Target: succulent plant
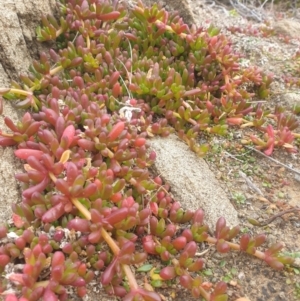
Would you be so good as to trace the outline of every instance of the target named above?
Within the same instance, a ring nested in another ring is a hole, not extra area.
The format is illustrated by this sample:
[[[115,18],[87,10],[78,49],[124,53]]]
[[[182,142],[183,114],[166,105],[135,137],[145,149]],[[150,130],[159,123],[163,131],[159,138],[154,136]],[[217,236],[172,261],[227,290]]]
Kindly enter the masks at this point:
[[[5,274],[5,267],[19,259],[23,262],[22,272],[15,271],[5,277],[16,285],[15,293],[6,290],[7,281],[2,281],[1,290],[7,301],[18,300],[67,300],[67,286],[73,286],[80,297],[86,295],[86,285],[100,272],[99,280],[107,293],[116,295],[126,300],[160,300],[159,294],[139,287],[131,266],[146,262],[148,256],[157,256],[165,267],[159,272],[160,282],[175,279],[195,297],[201,296],[208,301],[227,300],[225,282],[220,282],[206,290],[201,278],[195,274],[204,267],[204,259],[195,259],[198,243],[205,242],[215,245],[217,251],[221,253],[237,250],[256,256],[276,269],[282,269],[286,263],[291,263],[293,259],[280,256],[281,244],[276,244],[263,252],[256,249],[266,240],[264,235],[253,236],[243,235],[238,241],[239,227],[229,228],[224,218],[218,220],[214,235],[210,235],[201,209],[194,212],[183,208],[169,193],[170,187],[158,176],[153,175],[149,169],[157,154],[148,151],[147,138],[156,135],[166,136],[174,130],[198,155],[204,155],[208,149],[206,145],[198,145],[196,137],[202,133],[225,134],[229,125],[252,125],[265,134],[263,140],[253,136],[252,141],[270,155],[275,146],[283,146],[289,150],[294,149],[292,145],[296,119],[277,110],[273,115],[264,112],[261,106],[252,106],[249,101],[255,95],[267,98],[272,77],[262,74],[255,66],[244,70],[238,64],[239,55],[234,53],[227,38],[212,27],[207,29],[187,26],[177,13],[169,13],[157,5],[146,7],[140,2],[131,9],[118,1],[98,0],[61,0],[59,4],[61,16],[58,21],[51,16],[42,17],[42,25],[36,30],[39,41],[57,40],[57,48],[41,54],[39,60],[34,60],[28,74],[20,75],[20,84],[13,82],[11,88],[1,88],[0,92],[6,100],[19,99],[17,107],[30,109],[16,125],[8,116],[4,121],[11,132],[0,132],[0,146],[16,146],[15,155],[24,162],[24,172],[15,176],[22,184],[22,202],[13,205],[14,225],[1,225],[0,270]],[[277,131],[270,125],[264,126],[268,117],[278,122]],[[45,279],[43,271],[50,271]]]

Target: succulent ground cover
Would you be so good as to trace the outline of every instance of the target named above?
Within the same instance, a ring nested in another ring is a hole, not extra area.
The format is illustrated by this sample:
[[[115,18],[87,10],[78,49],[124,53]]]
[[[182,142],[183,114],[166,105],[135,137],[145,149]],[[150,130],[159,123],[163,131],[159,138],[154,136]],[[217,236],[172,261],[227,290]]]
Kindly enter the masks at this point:
[[[4,121],[10,130],[1,133],[0,144],[4,146],[17,146],[16,156],[24,161],[25,172],[16,176],[23,186],[22,203],[13,205],[14,226],[2,225],[1,232],[0,264],[4,276],[1,289],[7,300],[68,300],[67,289],[72,285],[80,297],[85,296],[87,284],[94,279],[100,282],[108,293],[129,300],[160,300],[160,296],[151,289],[167,284],[179,283],[196,298],[201,296],[206,300],[227,300],[225,282],[220,281],[213,285],[205,283],[199,273],[205,264],[203,259],[196,257],[199,242],[215,245],[217,252],[241,251],[258,257],[274,268],[279,270],[294,260],[281,254],[282,244],[277,243],[265,249],[260,248],[267,238],[264,234],[252,237],[248,234],[240,234],[239,226],[229,229],[224,218],[219,219],[215,229],[209,230],[204,221],[204,215],[201,209],[194,212],[182,209],[169,193],[170,188],[157,176],[151,174],[149,168],[155,159],[155,153],[147,151],[148,146],[146,138],[155,135],[165,136],[174,130],[199,156],[209,152],[208,145],[198,145],[198,135],[226,135],[229,126],[253,127],[257,130],[244,143],[252,143],[269,156],[277,146],[291,152],[297,151],[294,141],[298,136],[294,131],[298,125],[296,116],[277,106],[273,112],[264,109],[261,102],[252,101],[268,97],[272,75],[264,74],[256,67],[242,68],[239,64],[239,55],[233,52],[228,39],[213,27],[206,29],[187,26],[178,15],[168,13],[155,5],[148,9],[141,3],[131,9],[116,1],[60,1],[61,19],[57,20],[50,16],[44,17],[37,34],[40,41],[57,40],[57,48],[41,54],[39,61],[34,61],[29,74],[20,76],[20,84],[14,82],[13,87],[0,89],[5,99],[21,99],[15,106],[31,110],[15,125],[7,116]],[[136,268],[147,269],[147,260],[153,256],[160,258],[164,267],[155,272],[150,286],[138,284],[134,274]],[[6,269],[11,262],[19,264],[19,269],[8,275]]]

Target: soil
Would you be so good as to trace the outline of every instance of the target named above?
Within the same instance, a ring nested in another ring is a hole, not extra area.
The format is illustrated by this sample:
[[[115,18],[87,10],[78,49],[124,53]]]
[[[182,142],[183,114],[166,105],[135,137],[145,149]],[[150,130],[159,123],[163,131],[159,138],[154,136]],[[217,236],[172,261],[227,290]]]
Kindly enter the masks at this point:
[[[271,160],[241,144],[241,140],[249,135],[250,129],[242,130],[233,127],[227,137],[211,137],[212,150],[205,159],[237,211],[243,233],[253,234],[262,232],[268,234],[268,240],[267,245],[277,242],[284,242],[284,252],[300,255],[300,211],[295,210],[300,207],[300,154],[290,154],[281,149],[274,152],[272,156],[277,162]],[[246,65],[257,65],[267,72],[271,72],[275,74],[270,97],[267,105],[273,109],[278,103],[290,109],[295,103],[300,104],[300,93],[299,88],[286,88],[282,78],[288,68],[293,68],[294,63],[293,56],[300,47],[300,41],[295,37],[283,37],[278,34],[267,37],[249,35],[249,30],[263,26],[252,20],[248,20],[237,15],[233,12],[229,13],[229,7],[224,7],[228,14],[219,6],[212,7],[211,3],[195,0],[190,3],[197,25],[207,27],[211,23],[222,29],[223,33],[230,37],[234,49],[243,54],[242,63]],[[280,272],[275,271],[262,262],[246,255],[232,252],[228,255],[221,255],[215,252],[210,246],[204,244],[199,247],[206,261],[206,268],[202,276],[208,281],[215,282],[221,280],[228,282],[228,289],[229,301],[234,301],[238,298],[245,297],[252,301],[287,301],[300,300],[300,268],[290,267]],[[164,301],[178,300],[195,301],[189,293],[175,283],[167,288],[159,289]],[[117,298],[105,295],[99,287],[99,283],[95,281],[90,285],[88,294],[83,300],[96,300],[100,301],[117,300]],[[277,23],[282,15],[276,9],[272,12],[266,10],[265,14],[272,26]],[[227,28],[231,26],[248,29],[248,33],[240,33],[232,34]],[[149,273],[138,273],[137,278],[140,283],[144,283],[149,277]],[[260,227],[252,225],[247,219],[254,219],[261,223],[267,225]],[[291,209],[296,211],[282,215],[268,223],[273,216]],[[153,259],[152,264],[159,268],[161,263]],[[298,173],[284,167],[280,163],[284,164]],[[242,176],[241,171],[246,175],[247,180]],[[300,22],[296,17],[292,22]],[[297,147],[300,148],[300,140]]]

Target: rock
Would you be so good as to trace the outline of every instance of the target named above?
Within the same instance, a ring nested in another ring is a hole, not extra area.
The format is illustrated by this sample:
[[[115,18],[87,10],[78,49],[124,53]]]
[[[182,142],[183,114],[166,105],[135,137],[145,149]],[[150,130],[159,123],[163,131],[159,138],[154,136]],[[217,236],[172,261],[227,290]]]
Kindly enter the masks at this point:
[[[282,100],[286,101],[289,105],[291,107],[295,106],[293,105],[298,105],[299,107],[300,103],[300,97],[299,93],[290,92],[292,93],[287,93],[281,96]]]
[[[295,259],[292,265],[295,267],[300,268],[300,258],[295,258]]]
[[[229,226],[236,226],[239,222],[236,211],[230,202],[213,173],[209,168],[204,159],[197,157],[197,155],[191,151],[187,145],[174,135],[164,138],[156,137],[150,140],[151,147],[157,154],[155,168],[158,174],[167,182],[171,185],[171,191],[177,201],[181,203],[183,207],[195,210],[201,208],[205,211],[206,221],[212,230],[215,228],[215,224],[219,217],[224,216]]]
[[[24,0],[8,1],[0,0],[2,7],[0,11],[0,62],[9,78],[16,78],[20,72],[26,72],[30,64],[32,56],[37,56],[40,50],[45,47],[41,43],[37,43],[35,36],[35,28],[40,24],[42,14],[53,14],[55,6],[55,0]]]
[[[40,22],[42,14],[52,14],[55,6],[55,0],[20,0],[10,1],[0,0],[1,7],[0,16],[0,87],[10,87],[10,79],[17,79],[19,73],[27,71],[33,56],[36,56],[39,51],[46,46],[38,46],[35,36],[35,28]],[[0,222],[9,219],[11,215],[10,203],[19,201],[21,197],[14,175],[22,170],[22,165],[19,160],[15,160],[14,151],[12,147],[4,148],[0,147],[0,183],[1,187],[0,192]],[[15,110],[10,102],[4,100],[4,106],[3,113],[0,117],[0,130],[9,131],[4,123],[4,117],[8,116],[16,122],[23,113]]]
[[[275,32],[282,35],[289,36],[293,38],[298,38],[300,30],[300,22],[292,19],[282,19],[273,24]]]
[[[13,148],[9,147],[8,148],[4,148],[0,146],[0,187],[1,185],[0,194],[0,222],[5,221],[11,217],[11,211],[10,204],[19,200],[21,196],[18,188],[18,184],[14,176],[15,172],[21,171],[21,162],[16,160],[13,152]],[[0,130],[8,131],[4,123],[4,117],[8,116],[15,121],[19,120],[18,119],[18,115],[12,106],[13,105],[9,102],[4,101],[3,106],[3,113],[0,117]],[[0,87],[9,86],[9,80],[2,66],[0,60]]]

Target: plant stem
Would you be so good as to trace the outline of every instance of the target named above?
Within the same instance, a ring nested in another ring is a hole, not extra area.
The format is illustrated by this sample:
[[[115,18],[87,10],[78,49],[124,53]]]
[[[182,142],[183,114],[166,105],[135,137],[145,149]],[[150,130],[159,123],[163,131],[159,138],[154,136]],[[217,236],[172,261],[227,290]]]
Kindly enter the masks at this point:
[[[13,134],[6,133],[1,131],[1,136],[9,138],[12,138],[13,136]]]
[[[263,252],[256,250],[254,254],[250,254],[262,260],[264,260],[266,256],[265,255]],[[226,242],[230,247],[232,249],[237,251],[241,251],[240,246],[240,245],[226,241]],[[208,237],[205,241],[211,244],[216,244],[218,240],[217,239],[212,237]]]
[[[118,255],[120,250],[119,248],[115,242],[104,228],[102,227],[100,230],[102,236],[116,257]],[[134,276],[129,266],[128,265],[122,264],[121,266],[126,276],[129,283],[131,289],[134,290],[138,289],[138,285]],[[80,212],[84,215],[86,219],[91,220],[91,216],[90,212],[75,198],[71,198],[72,202]]]
[[[75,207],[83,214],[86,219],[91,220],[91,215],[90,213],[84,205],[80,203],[78,199],[76,198],[71,198],[71,200]]]
[[[11,89],[10,92],[13,92],[12,90],[16,90],[25,92],[23,94],[19,92],[15,92],[16,93],[18,93],[22,95],[32,95],[32,92],[35,91],[36,87],[36,85],[32,86],[29,90],[30,92],[25,91],[16,89]],[[62,69],[63,71],[63,67],[61,66],[57,66],[59,67],[56,67],[50,70],[49,73],[51,75],[53,75],[61,71]],[[41,81],[45,78],[43,77],[42,77],[39,82],[43,82]]]
[[[207,301],[209,301],[211,296],[210,295],[209,293],[204,290],[206,289],[204,289],[200,286],[199,285],[199,289],[202,297]],[[179,261],[177,259],[173,258],[172,261],[172,262],[175,268],[177,266],[178,268],[179,264]]]
[[[101,234],[102,236],[105,240],[111,249],[114,254],[114,255],[118,255],[120,250],[119,248],[111,237],[106,230],[102,227],[101,230]]]
[[[210,299],[210,294],[205,291],[205,289],[200,286],[199,289],[202,296],[206,301],[209,301]]]
[[[53,173],[51,172],[49,172],[49,176],[54,183],[58,180],[57,179]]]
[[[118,246],[105,229],[102,227],[100,230],[102,236],[116,257],[119,254],[120,250]],[[132,290],[134,290],[138,289],[138,285],[134,276],[129,266],[128,265],[122,264],[121,266],[128,280],[130,286]],[[74,206],[83,214],[86,219],[91,220],[91,214],[83,204],[81,204],[77,198],[71,198],[71,200]],[[52,172],[49,172],[49,177],[53,180],[54,184],[57,179]],[[68,152],[66,153],[65,151],[65,155],[66,155],[70,154]]]

